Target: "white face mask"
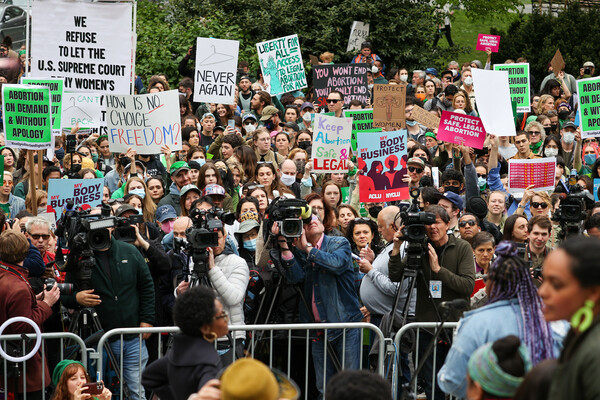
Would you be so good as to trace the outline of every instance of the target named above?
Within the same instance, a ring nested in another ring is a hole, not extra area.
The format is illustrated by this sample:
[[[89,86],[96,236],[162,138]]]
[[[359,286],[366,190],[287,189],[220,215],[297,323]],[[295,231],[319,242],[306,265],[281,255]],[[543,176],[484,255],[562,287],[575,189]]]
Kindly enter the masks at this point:
[[[135,208],[136,212],[137,211],[139,215],[143,215],[143,210],[140,208]]]
[[[283,173],[282,172],[280,179],[283,184],[287,186],[291,186],[296,181],[296,177],[294,175],[290,175]]]
[[[378,67],[374,66],[372,68],[372,72],[373,74],[377,74],[379,71]]]
[[[473,78],[470,76],[469,76],[465,78],[463,82],[464,84],[464,85],[468,86],[472,86],[473,84]]]
[[[246,132],[249,133],[254,132],[256,128],[256,125],[250,124],[245,127]]]
[[[309,112],[305,112],[303,116],[303,120],[307,122],[310,122],[311,120],[311,113]]]
[[[407,82],[408,78],[408,75],[400,75],[399,77],[402,82]]]
[[[563,135],[563,140],[566,144],[570,144],[573,143],[575,136],[576,135],[572,132],[564,132]]]
[[[451,72],[453,77],[457,76],[458,72],[458,71],[453,69],[452,71],[451,69]]]
[[[552,148],[547,148],[549,149],[545,149],[544,152],[547,157],[556,157],[558,154],[558,149]]]

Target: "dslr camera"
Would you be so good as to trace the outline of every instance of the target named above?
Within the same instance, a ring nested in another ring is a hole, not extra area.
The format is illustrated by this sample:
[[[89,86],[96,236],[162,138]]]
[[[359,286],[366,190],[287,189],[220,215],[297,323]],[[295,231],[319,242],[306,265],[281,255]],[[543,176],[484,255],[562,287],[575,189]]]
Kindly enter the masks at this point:
[[[560,193],[560,205],[557,211],[553,214],[552,220],[559,222],[561,229],[559,236],[560,240],[572,235],[577,235],[583,233],[584,222],[587,217],[586,209],[593,207],[594,201],[593,195],[576,183],[577,181],[577,173],[573,170],[570,175],[567,184],[560,182],[555,189],[555,193]]]

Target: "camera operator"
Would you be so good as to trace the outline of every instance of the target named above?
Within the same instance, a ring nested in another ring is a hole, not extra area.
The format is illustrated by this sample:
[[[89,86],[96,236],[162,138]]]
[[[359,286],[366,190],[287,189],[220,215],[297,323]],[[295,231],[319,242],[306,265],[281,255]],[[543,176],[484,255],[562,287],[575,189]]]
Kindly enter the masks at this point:
[[[48,291],[44,291],[36,297],[27,279],[29,271],[23,267],[24,261],[28,254],[30,244],[23,234],[14,230],[7,230],[0,235],[0,256],[3,261],[0,264],[0,321],[5,321],[12,317],[21,316],[31,319],[41,328],[43,322],[52,315],[52,306],[59,300],[60,293],[57,285]],[[42,399],[42,374],[44,374],[44,382],[50,383],[50,375],[46,364],[42,365],[41,348],[33,357],[26,362],[26,385],[25,390],[20,383],[17,391],[22,394],[26,390],[28,399]],[[3,334],[31,333],[32,329],[28,324],[19,323],[8,326]],[[12,379],[8,380],[8,388],[4,387],[4,379],[0,379],[0,387],[8,391],[15,391]],[[21,378],[19,382],[23,382]]]
[[[105,332],[114,328],[135,327],[152,327],[155,320],[154,285],[150,271],[142,255],[133,245],[116,239],[113,235],[114,228],[108,228],[109,241],[106,247],[93,251],[93,263],[89,285],[92,289],[83,290],[75,277],[75,272],[67,271],[65,282],[74,283],[73,294],[61,296],[62,304],[69,308],[95,307],[101,324]],[[123,377],[131,392],[131,400],[144,400],[144,388],[138,389],[140,375],[148,360],[148,354],[144,340],[139,346],[138,335],[125,335],[123,341],[117,340],[109,343],[117,359],[123,354]],[[142,339],[147,339],[151,334],[144,334]]]
[[[468,301],[474,288],[475,276],[472,250],[467,242],[448,234],[448,226],[450,219],[445,209],[440,206],[429,206],[424,210],[435,215],[435,223],[426,226],[426,230],[429,240],[427,246],[427,254],[423,254],[421,269],[418,275],[416,284],[417,290],[416,318],[418,322],[440,322],[439,307],[441,302],[462,299]],[[394,246],[390,255],[389,271],[391,280],[396,281],[400,280],[407,265],[400,253],[400,247],[404,240],[403,231],[404,226],[401,226],[394,236]],[[425,384],[425,390],[428,399],[433,399],[432,395],[431,378],[433,371],[433,359],[430,355],[421,371]],[[449,343],[440,343],[437,350],[436,371],[440,368],[450,346]],[[420,330],[419,351],[422,355],[432,339],[432,334],[424,330]],[[458,321],[461,314],[459,310],[450,310],[448,321]],[[444,395],[436,385],[436,399],[445,399]]]

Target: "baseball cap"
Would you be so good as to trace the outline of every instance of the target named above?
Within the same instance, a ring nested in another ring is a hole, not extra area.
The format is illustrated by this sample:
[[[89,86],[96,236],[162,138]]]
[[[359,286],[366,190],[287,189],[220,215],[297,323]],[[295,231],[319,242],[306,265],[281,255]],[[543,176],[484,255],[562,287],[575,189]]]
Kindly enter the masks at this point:
[[[570,128],[577,129],[577,127],[572,121],[568,121],[563,124],[562,129]]]
[[[168,219],[178,218],[177,217],[176,211],[172,205],[163,205],[157,208],[155,215],[155,219],[159,221],[161,223]]]
[[[128,204],[123,204],[116,210],[115,215],[117,217],[119,217],[124,213],[128,211],[132,211],[136,214],[139,214],[137,210],[132,206]]]
[[[260,225],[256,220],[252,219],[247,219],[240,224],[238,229],[236,233],[240,234],[244,234],[255,228],[259,228],[261,226]]]
[[[193,191],[197,192],[200,196],[201,195],[201,191],[200,190],[196,185],[192,184],[188,184],[188,185],[183,186],[180,191],[180,198],[183,198],[188,192]]]
[[[192,160],[188,162],[188,167],[189,165],[190,169],[199,170],[201,169],[201,165],[196,161],[194,160]]]
[[[407,161],[407,165],[410,164],[417,164],[420,168],[424,168],[425,167],[425,163],[424,162],[421,158],[417,157],[412,157]]]
[[[253,119],[255,121],[257,120],[256,116],[254,114],[250,113],[246,113],[242,118],[242,122],[246,121],[248,119]]]
[[[436,78],[438,75],[438,70],[436,68],[430,67],[425,70],[426,75],[427,74],[431,74],[435,76]]]
[[[283,123],[280,123],[279,126],[284,127],[292,128],[295,132],[299,132],[300,129],[297,123],[295,122],[287,122]]]
[[[463,199],[457,194],[453,192],[446,192],[442,195],[461,211],[463,210]]]
[[[190,168],[186,161],[177,161],[171,165],[170,171],[170,175],[172,176],[176,175],[180,172],[186,170],[184,171],[189,171]]]
[[[275,107],[271,105],[270,105],[268,106],[267,106],[263,109],[262,114],[260,120],[262,121],[266,121],[273,116],[273,115],[278,113],[278,109]]]
[[[225,189],[221,186],[217,184],[210,184],[206,186],[202,192],[202,196],[211,195],[220,195],[225,196]]]
[[[586,61],[583,65],[583,67],[590,67],[595,68],[595,67],[594,63],[590,61]]]
[[[136,168],[136,172],[139,168],[140,169],[144,171],[146,170],[146,168],[144,164],[141,161],[137,160],[135,162]],[[129,163],[124,169],[125,172],[129,171],[130,167],[131,167],[131,163]],[[83,168],[83,165],[82,166]]]
[[[301,105],[300,110],[304,110],[306,108],[311,108],[309,109],[314,110],[314,108],[313,104],[307,101],[308,102],[305,102]]]

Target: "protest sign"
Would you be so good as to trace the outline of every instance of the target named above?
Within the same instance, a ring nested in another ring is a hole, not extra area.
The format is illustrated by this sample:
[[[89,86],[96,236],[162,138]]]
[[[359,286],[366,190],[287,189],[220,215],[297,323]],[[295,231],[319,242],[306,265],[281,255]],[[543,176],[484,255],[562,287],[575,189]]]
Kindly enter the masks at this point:
[[[48,186],[48,211],[56,214],[56,220],[60,220],[64,208],[68,200],[73,200],[75,207],[80,207],[87,209],[101,204],[103,195],[104,180],[101,178],[96,179],[50,179]]]
[[[373,109],[361,109],[359,110],[344,110],[344,116],[353,119],[352,128],[351,139],[351,143],[352,151],[356,153],[357,147],[357,132],[380,132],[382,128],[377,128],[373,127]]]
[[[350,34],[346,52],[350,52],[361,49],[361,44],[368,39],[369,31],[369,23],[365,23],[360,21],[353,21]]]
[[[359,201],[364,202],[385,202],[408,199],[408,182],[403,181],[404,175],[408,174],[406,167],[407,157],[406,141],[408,136],[406,131],[393,131],[389,132],[369,133],[358,132],[358,168],[361,175],[359,179],[360,185],[360,192]]]
[[[32,62],[31,67],[33,76],[42,77],[63,77],[65,89],[71,91],[98,91],[119,94],[129,94],[131,89],[132,67],[132,3],[75,2],[36,0],[32,6],[32,14],[42,18],[33,20],[31,43]]]
[[[311,158],[313,163],[313,172],[318,173],[343,173],[347,172],[348,166],[350,143],[352,127],[352,118],[338,118],[334,116],[329,116],[321,114],[316,114],[314,120],[314,128]]]
[[[397,128],[405,129],[405,104],[407,84],[402,82],[396,85],[382,84],[375,84],[373,88],[373,103],[374,127]]]
[[[419,106],[415,106],[412,110],[411,114],[411,118],[426,127],[432,129],[437,129],[440,123],[440,118],[433,113],[425,110]]]
[[[563,71],[566,65],[561,53],[559,49],[558,48],[551,62],[552,72],[557,76],[560,71]]]
[[[364,104],[368,103],[369,95],[367,76],[367,64],[328,64],[326,65],[318,65],[313,67],[313,83],[315,95],[318,106],[327,106],[326,100],[329,94],[333,89],[344,93],[344,102],[346,106],[353,100],[359,100]]]
[[[487,51],[488,48],[492,52],[499,52],[499,44],[501,36],[484,34],[479,34],[477,43],[476,48],[477,51]]]
[[[494,65],[494,70],[499,71],[508,71],[508,77],[511,100],[517,104],[517,112],[529,112],[531,108],[530,99],[530,86],[529,63],[520,63],[518,64],[498,64]]]
[[[239,45],[240,41],[197,37],[195,68],[194,101],[199,102],[229,104],[234,104]]]
[[[577,85],[579,97],[579,108],[578,113],[582,137],[596,136],[600,136],[600,77],[594,77],[580,80],[577,80]]]
[[[22,80],[22,84],[28,84],[48,87],[50,89],[52,106],[51,108],[52,128],[53,135],[60,135],[62,130],[62,100],[64,83],[63,79],[46,79],[24,78]]]
[[[474,85],[477,89],[475,95],[478,111],[486,132],[498,136],[515,136],[516,134],[509,87],[508,71],[494,71],[478,69],[472,69]]]
[[[556,159],[554,156],[549,158],[529,159],[519,160],[509,159],[508,190],[511,193],[524,192],[529,185],[534,185],[532,191],[539,191],[554,190]]]
[[[68,92],[63,94],[62,121],[63,128],[71,128],[79,124],[80,129],[93,128],[102,128],[104,134],[106,134],[106,108],[104,103],[105,99],[105,95],[98,93],[78,93]]]
[[[4,84],[2,88],[3,110],[3,117],[6,142],[6,146],[36,150],[53,147],[51,108],[51,95],[49,87],[14,84]]]
[[[307,87],[307,83],[297,34],[288,36],[256,44],[259,59],[264,79],[268,86],[269,93],[273,96],[284,93],[291,92]]]
[[[442,113],[441,120],[436,137],[440,140],[457,144],[460,144],[478,149],[482,149],[486,137],[486,133],[480,118],[452,112],[444,111]]]
[[[126,152],[128,148],[133,148],[139,154],[157,154],[161,152],[161,147],[167,145],[172,151],[180,150],[182,145],[179,106],[179,93],[175,90],[133,96],[127,95],[106,95],[106,117],[107,121],[109,145],[111,152]]]
[[[594,199],[597,203],[598,200],[599,202],[598,189],[600,189],[600,178],[595,178],[593,181]]]

